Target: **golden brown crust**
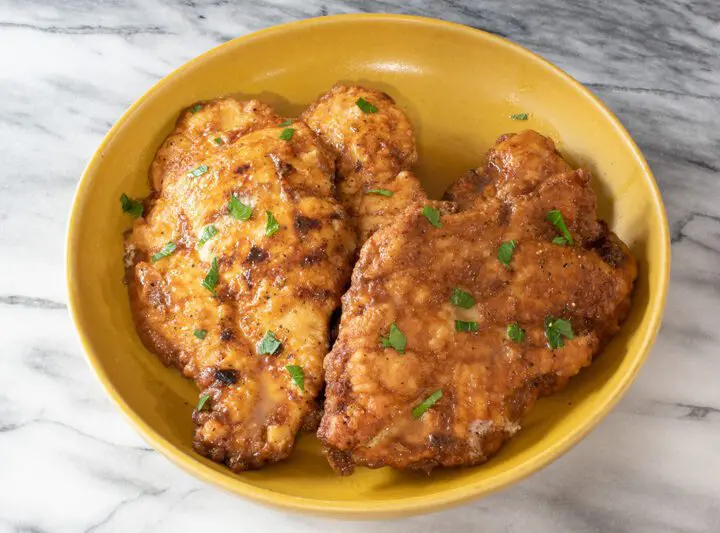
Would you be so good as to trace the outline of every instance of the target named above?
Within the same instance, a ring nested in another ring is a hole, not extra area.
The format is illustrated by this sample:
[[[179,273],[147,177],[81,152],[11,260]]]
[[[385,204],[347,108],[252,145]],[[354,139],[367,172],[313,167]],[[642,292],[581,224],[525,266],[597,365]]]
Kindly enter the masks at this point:
[[[341,206],[333,198],[334,159],[302,121],[291,125],[295,132],[290,140],[280,139],[283,127],[263,127],[282,121],[266,105],[218,98],[195,113],[188,111],[179,120],[177,129],[162,146],[152,170],[157,191],[146,203],[145,217],[138,219],[126,237],[127,279],[133,313],[141,339],[167,363],[178,367],[210,397],[202,412],[194,412],[196,450],[239,471],[282,459],[290,453],[297,431],[317,417],[316,398],[322,386],[322,360],[328,349],[329,319],[347,282],[357,239]],[[271,330],[283,344],[275,355],[258,354],[256,344]],[[252,217],[245,221],[231,217],[227,206],[232,196],[253,207]],[[201,284],[216,257],[220,277],[214,294]],[[304,371],[304,392],[294,385],[285,365],[299,365]],[[150,258],[171,240],[178,246],[174,253],[154,263]],[[198,238],[203,228],[212,223],[218,233],[200,247]],[[267,211],[276,218],[281,228],[273,236],[266,235]],[[193,331],[206,330],[207,336],[199,340]],[[203,164],[206,170],[193,176],[191,171]]]
[[[635,261],[628,249],[595,218],[595,199],[586,170],[571,170],[557,155],[551,141],[531,131],[501,138],[477,174],[491,176],[485,186],[466,188],[475,195],[470,203],[455,187],[455,196],[466,209],[455,213],[444,204],[441,228],[433,227],[417,208],[408,212],[395,224],[379,230],[365,244],[353,273],[351,289],[343,296],[343,312],[339,336],[325,362],[326,384],[325,413],[318,432],[331,462],[342,475],[351,472],[353,464],[429,470],[437,466],[473,465],[486,461],[519,427],[519,420],[539,396],[560,390],[572,376],[589,364],[604,342],[616,331],[627,310],[636,272]],[[550,317],[567,319],[576,336],[554,351],[547,347],[545,320]],[[544,217],[551,208],[561,210],[577,245],[561,247],[551,242],[557,231]],[[393,322],[407,336],[407,347],[404,354],[379,344]],[[477,303],[469,310],[450,305],[450,295],[455,287],[472,294]],[[496,259],[499,244],[516,239],[517,246],[509,268]],[[436,390],[443,390],[442,398],[417,420],[411,410]],[[515,322],[527,332],[524,343],[509,341],[506,327]],[[478,322],[478,332],[456,332],[454,320]]]
[[[320,97],[300,116],[339,157],[338,178],[338,198],[356,225],[362,243],[378,228],[391,222],[410,206],[422,204],[427,198],[416,177],[409,171],[418,159],[412,125],[390,96],[382,92],[358,86],[337,85]],[[378,108],[376,113],[364,113],[356,103],[361,97]],[[391,197],[367,193],[372,189],[387,189],[393,193]]]

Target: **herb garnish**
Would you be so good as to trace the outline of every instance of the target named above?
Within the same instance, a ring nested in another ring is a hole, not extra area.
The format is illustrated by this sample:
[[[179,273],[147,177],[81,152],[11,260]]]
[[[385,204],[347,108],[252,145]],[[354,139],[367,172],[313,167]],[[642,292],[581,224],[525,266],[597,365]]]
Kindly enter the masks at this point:
[[[218,282],[219,278],[219,269],[218,264],[217,257],[215,257],[212,262],[211,267],[207,274],[202,282],[202,286],[217,296],[215,288]]]
[[[414,419],[418,419],[431,407],[443,396],[442,390],[437,390],[424,400],[420,404],[413,408],[412,415]]]
[[[276,354],[280,347],[281,343],[275,336],[274,332],[267,330],[263,338],[258,342],[256,346],[256,350],[259,355],[272,355]]]
[[[121,204],[123,212],[130,214],[132,218],[136,219],[143,215],[144,209],[143,204],[139,201],[130,198],[124,193],[122,193],[120,199]]]
[[[291,128],[285,128],[281,133],[279,137],[282,140],[286,141],[290,141],[294,135],[295,129]]]
[[[399,353],[403,354],[407,344],[407,340],[403,332],[397,327],[395,323],[392,323],[387,337],[381,337],[380,341],[383,347],[390,347],[394,349]]]
[[[423,207],[422,213],[425,217],[434,227],[438,228],[442,228],[442,223],[440,220],[440,211],[432,206],[427,205]]]
[[[187,174],[188,177],[198,177],[204,174],[208,171],[208,167],[206,165],[202,164],[196,168],[189,171]]]
[[[455,327],[456,331],[461,332],[474,332],[478,331],[478,323],[474,321],[467,321],[455,320]]]
[[[356,104],[364,113],[369,114],[375,113],[379,110],[373,104],[361,97],[356,102]]]
[[[171,242],[166,243],[162,249],[156,253],[152,255],[151,259],[152,263],[154,263],[170,255],[175,251],[177,247],[174,242],[170,241]]]
[[[507,337],[511,340],[518,343],[523,342],[525,338],[525,332],[516,322],[507,326]]]
[[[228,211],[231,216],[237,220],[245,221],[251,218],[253,211],[252,206],[243,203],[233,194],[227,206]]]
[[[215,225],[210,224],[203,227],[200,232],[196,246],[197,249],[201,248],[202,246],[216,235],[218,234],[218,230]]]
[[[284,368],[289,372],[293,382],[300,390],[304,392],[304,375],[302,367],[295,365],[288,365]]]
[[[574,243],[573,239],[565,223],[563,216],[559,210],[550,210],[546,216],[546,220],[550,222],[562,233],[562,237],[555,237],[552,242],[555,244],[562,245],[568,244],[573,245]]]
[[[455,306],[460,307],[464,309],[468,309],[475,305],[476,301],[470,294],[458,288],[454,288],[450,298],[450,303]]]
[[[199,412],[203,410],[206,404],[210,398],[210,395],[206,394],[202,394],[199,398],[196,409]]]
[[[509,266],[517,246],[517,240],[511,240],[502,243],[499,247],[497,256],[498,260],[506,266]]]
[[[267,216],[265,234],[267,236],[271,236],[278,232],[280,228],[280,226],[278,222],[270,211],[266,211],[266,218]]]
[[[563,336],[569,340],[574,339],[574,334],[570,322],[563,319],[556,319],[552,317],[548,317],[545,321],[545,333],[550,349],[562,348],[564,345]]]

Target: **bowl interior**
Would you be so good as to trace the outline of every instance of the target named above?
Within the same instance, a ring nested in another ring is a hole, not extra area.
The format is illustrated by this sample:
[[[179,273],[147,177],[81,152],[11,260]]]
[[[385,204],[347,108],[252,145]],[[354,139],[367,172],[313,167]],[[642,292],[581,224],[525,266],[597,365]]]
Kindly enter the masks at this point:
[[[626,132],[599,103],[567,76],[522,49],[486,33],[432,20],[387,16],[358,16],[317,19],[271,29],[223,45],[173,73],[144,96],[113,129],[88,167],[76,197],[68,238],[68,278],[72,311],[91,362],[109,392],[146,438],[164,453],[191,472],[235,492],[292,508],[350,514],[387,514],[433,508],[494,490],[543,466],[578,440],[606,413],[632,379],[645,356],[659,324],[667,281],[668,243],[664,213],[652,176]],[[122,192],[137,198],[148,194],[147,170],[157,148],[171,129],[180,110],[196,100],[231,94],[262,99],[292,117],[317,96],[338,81],[366,84],[387,91],[407,111],[416,129],[421,158],[417,171],[431,197],[440,197],[447,186],[465,171],[475,166],[498,135],[531,127],[552,137],[568,159],[593,171],[601,216],[628,243],[639,260],[639,275],[632,313],[622,330],[595,363],[575,378],[564,392],[540,401],[524,420],[522,431],[488,464],[474,468],[440,471],[430,476],[362,468],[346,479],[332,474],[313,435],[301,436],[291,460],[259,471],[236,475],[192,452],[190,414],[197,398],[196,387],[162,364],[142,346],[134,330],[123,280],[122,235],[131,223],[121,212],[118,198]],[[530,113],[527,121],[511,120],[511,113]]]

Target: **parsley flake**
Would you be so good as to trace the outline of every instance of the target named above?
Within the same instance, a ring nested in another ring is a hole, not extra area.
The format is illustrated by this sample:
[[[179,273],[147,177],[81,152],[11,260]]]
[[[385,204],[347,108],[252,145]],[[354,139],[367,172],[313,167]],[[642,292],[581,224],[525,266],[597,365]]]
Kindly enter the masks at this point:
[[[286,141],[290,141],[294,135],[295,129],[291,128],[284,128],[279,137],[282,140]]]
[[[213,141],[216,145],[220,145],[223,144],[223,139],[220,137],[215,137],[213,140]]]
[[[210,398],[210,394],[204,394],[199,397],[199,398],[196,409],[199,412],[203,411],[207,403]]]
[[[565,240],[565,243],[562,243],[563,246],[566,243],[571,245],[575,244],[574,243],[573,239],[565,223],[563,216],[559,210],[550,210],[546,216],[546,220],[552,223],[555,228],[561,232]],[[561,244],[556,237],[553,241],[554,244]]]
[[[229,213],[234,219],[244,221],[248,220],[252,217],[253,210],[252,206],[243,203],[233,194],[227,206],[227,208]]]
[[[474,306],[476,302],[474,298],[468,293],[458,288],[454,288],[451,295],[450,299],[450,303],[456,307],[460,307],[464,309],[468,309]]]
[[[422,213],[425,217],[433,226],[437,228],[441,228],[442,226],[440,211],[437,209],[429,205],[423,207]]]
[[[203,341],[206,337],[208,332],[204,329],[197,329],[193,331],[193,335],[197,338]]]
[[[154,263],[170,255],[175,251],[177,247],[174,242],[170,241],[171,242],[166,243],[162,249],[156,253],[152,255],[151,259],[152,263]]]
[[[285,127],[289,126],[294,123],[293,119],[287,119],[287,120],[280,124],[279,126],[281,127]]]
[[[378,108],[368,101],[361,97],[356,101],[356,105],[366,114],[372,114],[377,112]]]
[[[478,331],[478,323],[474,321],[467,321],[455,320],[455,328],[457,332],[474,332]]]
[[[399,353],[403,354],[407,344],[407,340],[403,332],[397,327],[395,323],[392,323],[387,337],[381,337],[380,341],[383,347],[390,347],[394,349]]]
[[[210,224],[203,227],[198,238],[196,248],[199,249],[207,242],[211,239],[218,234],[218,230],[215,225]]]
[[[512,114],[511,113],[510,118],[514,120],[518,120],[523,121],[528,120],[529,115],[527,114],[529,113],[519,113],[517,114]]]
[[[131,214],[132,218],[136,219],[142,216],[144,212],[144,206],[140,201],[129,198],[125,193],[122,193],[120,199],[122,209],[124,213]]]
[[[280,226],[278,222],[274,216],[270,211],[266,211],[266,218],[267,216],[265,234],[267,236],[271,236],[278,232],[280,228]]]
[[[194,169],[190,170],[187,174],[188,177],[198,177],[204,174],[208,171],[208,167],[207,166],[203,164]]]
[[[502,243],[499,247],[497,256],[498,260],[506,266],[509,266],[517,246],[517,240],[511,240]]]
[[[366,194],[374,194],[387,197],[392,197],[394,192],[387,189],[377,188],[375,189],[369,189]]]
[[[443,396],[442,390],[437,390],[415,407],[413,408],[412,412],[412,416],[414,419],[418,419],[431,407]]]
[[[192,114],[194,114],[203,109],[204,105],[199,103],[194,105],[193,105],[190,110]]]
[[[304,373],[302,367],[295,365],[288,365],[284,368],[289,372],[293,382],[303,393],[305,389],[304,384]]]
[[[205,277],[202,282],[202,286],[217,296],[216,290],[215,289],[219,279],[219,269],[218,264],[217,257],[214,257],[210,269]]]
[[[571,323],[563,319],[556,319],[552,317],[548,317],[545,321],[545,334],[548,342],[548,346],[552,349],[562,348],[564,345],[563,336],[569,340],[574,338]]]
[[[273,355],[277,353],[281,346],[281,342],[277,339],[273,331],[267,330],[263,338],[258,342],[256,346],[256,350],[259,355]]]
[[[520,343],[524,341],[525,337],[525,332],[516,322],[507,326],[507,337],[511,340],[515,342]]]

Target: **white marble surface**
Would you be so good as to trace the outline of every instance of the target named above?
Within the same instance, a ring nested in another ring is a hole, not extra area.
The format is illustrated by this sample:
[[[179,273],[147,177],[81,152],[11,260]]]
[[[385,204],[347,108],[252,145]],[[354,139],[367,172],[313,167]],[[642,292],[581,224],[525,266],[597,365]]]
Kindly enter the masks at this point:
[[[265,2],[138,0],[134,2],[77,0],[62,1],[0,0],[0,332],[0,532],[152,532],[226,530],[377,532],[485,531],[598,532],[720,531],[720,243],[720,5],[717,0],[630,2],[588,0],[529,2],[447,0],[439,2],[285,0]],[[172,69],[219,43],[252,30],[300,18],[360,10],[416,13],[454,20],[502,34],[552,60],[588,86],[611,106],[641,146],[657,177],[667,206],[673,237],[673,270],[666,317],[659,339],[641,376],[621,403],[584,442],[542,472],[501,493],[449,511],[399,521],[366,523],[338,522],[282,514],[221,493],[185,475],[151,449],[132,431],[108,400],[85,363],[66,311],[64,281],[64,234],[71,196],[86,162],[110,126],[132,102]]]

